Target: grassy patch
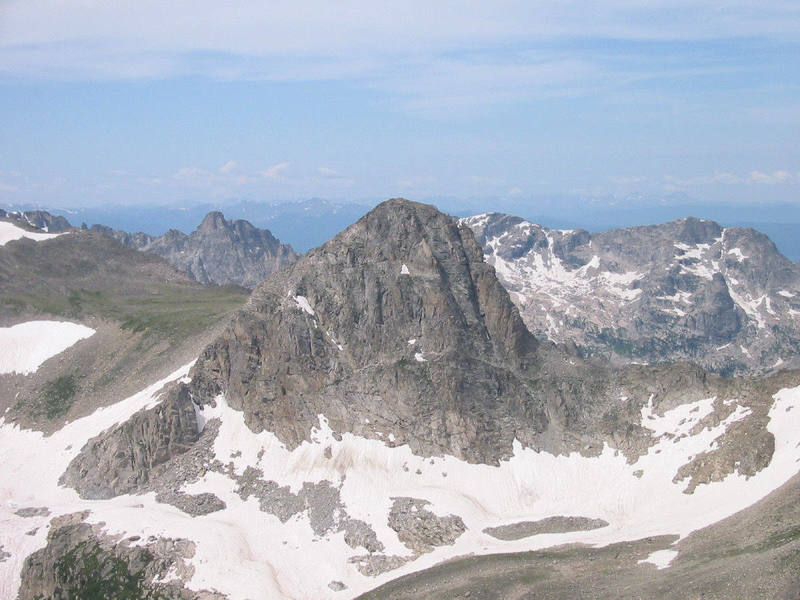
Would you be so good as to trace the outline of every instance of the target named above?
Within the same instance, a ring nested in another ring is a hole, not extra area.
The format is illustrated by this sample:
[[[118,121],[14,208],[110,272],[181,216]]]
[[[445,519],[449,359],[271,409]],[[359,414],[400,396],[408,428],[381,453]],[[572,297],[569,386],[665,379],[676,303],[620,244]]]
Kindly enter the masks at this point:
[[[55,378],[45,383],[34,400],[29,405],[24,401],[20,401],[16,408],[26,412],[37,418],[42,417],[51,420],[64,416],[69,410],[74,402],[77,389],[77,377],[74,373]]]
[[[74,400],[76,389],[76,378],[72,373],[52,380],[46,383],[40,396],[40,401],[41,411],[47,419],[53,419],[62,416],[68,412]]]
[[[2,299],[2,303],[16,313],[26,309],[41,314],[51,314],[73,319],[80,319],[86,316],[96,316],[119,322],[122,328],[133,333],[155,333],[162,337],[177,339],[200,331],[216,322],[226,314],[242,305],[247,297],[247,291],[235,287],[191,286],[159,284],[135,295],[106,294],[101,290],[73,289],[59,295],[19,295]]]

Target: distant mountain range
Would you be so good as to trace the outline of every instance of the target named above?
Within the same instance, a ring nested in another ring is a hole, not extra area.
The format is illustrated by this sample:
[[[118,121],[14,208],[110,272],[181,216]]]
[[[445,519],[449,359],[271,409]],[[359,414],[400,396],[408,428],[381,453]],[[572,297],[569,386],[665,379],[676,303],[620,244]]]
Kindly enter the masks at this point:
[[[800,208],[790,204],[744,204],[700,203],[680,193],[662,197],[599,198],[594,200],[567,195],[531,198],[488,198],[468,200],[456,198],[432,198],[424,201],[437,205],[445,212],[463,218],[489,210],[511,214],[556,229],[582,228],[594,232],[646,224],[656,224],[691,216],[713,220],[728,227],[750,227],[768,235],[784,255],[793,260],[800,261]],[[375,206],[374,202],[337,201],[313,198],[294,202],[273,203],[254,201],[228,201],[217,204],[194,202],[183,205],[123,205],[107,204],[77,208],[61,209],[36,206],[3,206],[8,210],[27,212],[41,210],[66,217],[74,226],[100,224],[128,232],[143,232],[156,238],[171,229],[187,232],[192,231],[210,211],[222,211],[230,220],[243,219],[260,228],[264,228],[299,252],[304,252],[325,242]]]
[[[245,220],[227,221],[220,212],[214,211],[205,216],[198,228],[188,235],[176,230],[171,230],[161,236],[155,237],[141,232],[132,234],[100,225],[93,225],[91,229],[113,237],[127,246],[161,256],[173,266],[189,274],[200,283],[215,283],[219,285],[234,284],[249,288],[253,288],[275,271],[297,260],[297,255],[289,245],[282,244],[268,230],[258,229]]]
[[[539,337],[577,346],[584,355],[605,357],[617,363],[665,363],[687,360],[723,374],[763,372],[798,365],[797,350],[800,346],[800,266],[781,255],[767,236],[748,228],[724,228],[711,221],[688,218],[660,225],[615,229],[600,233],[577,230],[553,230],[507,215],[495,213],[463,219],[484,247],[486,261],[495,267],[498,278],[509,291],[530,330]]]

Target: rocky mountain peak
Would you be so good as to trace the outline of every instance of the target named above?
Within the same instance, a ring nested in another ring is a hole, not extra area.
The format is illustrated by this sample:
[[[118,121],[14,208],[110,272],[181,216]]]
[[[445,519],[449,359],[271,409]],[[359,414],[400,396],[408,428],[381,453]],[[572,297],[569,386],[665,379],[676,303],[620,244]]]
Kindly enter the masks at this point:
[[[198,228],[198,231],[204,233],[208,233],[213,231],[227,228],[228,224],[222,212],[218,211],[210,211],[204,218]]]
[[[161,236],[155,237],[142,233],[131,234],[97,225],[92,228],[114,238],[125,244],[142,251],[154,253],[164,258],[173,266],[188,273],[200,283],[234,284],[249,288],[253,288],[272,273],[297,259],[297,255],[289,245],[283,244],[267,230],[260,229],[243,220],[227,221],[220,211],[209,212],[196,230],[188,235],[173,228]]]
[[[340,234],[260,284],[226,332],[200,356],[193,377],[194,395],[208,402],[223,392],[231,406],[242,410],[251,429],[272,431],[291,447],[308,438],[321,413],[335,430],[374,436],[376,421],[418,450],[447,452],[479,461],[510,454],[515,432],[498,421],[477,426],[500,406],[525,406],[528,418],[521,428],[544,429],[547,416],[518,379],[537,360],[537,344],[494,274],[470,230],[431,206],[394,198],[383,203]],[[530,432],[517,432],[517,439],[530,439]],[[502,436],[500,445],[487,442]],[[471,443],[477,436],[483,443]]]
[[[684,218],[668,223],[663,227],[666,229],[675,229],[675,241],[693,245],[706,242],[717,238],[722,234],[723,228],[717,223],[713,221],[692,217]]]
[[[22,225],[40,229],[46,232],[54,233],[68,231],[73,227],[64,216],[50,214],[49,212],[41,210],[15,211],[7,211],[0,208],[0,218],[6,218],[16,221]]]
[[[365,360],[376,352],[395,352],[411,339],[419,339],[426,333],[428,350],[443,353],[456,349],[522,356],[536,345],[507,295],[482,260],[482,251],[469,230],[432,206],[400,199],[392,199],[381,204],[328,243],[310,253],[299,265],[288,272],[285,293],[307,297],[323,320],[330,313],[336,327],[356,335]],[[269,281],[253,295],[253,302],[274,290],[276,282]]]

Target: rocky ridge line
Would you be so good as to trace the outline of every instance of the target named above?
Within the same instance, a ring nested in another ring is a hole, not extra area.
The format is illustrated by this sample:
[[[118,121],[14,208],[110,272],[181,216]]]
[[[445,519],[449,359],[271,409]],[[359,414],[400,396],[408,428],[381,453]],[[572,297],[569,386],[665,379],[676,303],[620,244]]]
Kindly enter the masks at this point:
[[[711,221],[689,218],[664,224],[592,233],[582,230],[554,230],[508,215],[493,213],[463,219],[484,248],[485,260],[493,266],[531,331],[540,338],[577,346],[583,355],[622,364],[691,361],[722,375],[753,374],[800,366],[795,352],[800,345],[800,266],[782,256],[766,236],[752,229],[724,228]]]

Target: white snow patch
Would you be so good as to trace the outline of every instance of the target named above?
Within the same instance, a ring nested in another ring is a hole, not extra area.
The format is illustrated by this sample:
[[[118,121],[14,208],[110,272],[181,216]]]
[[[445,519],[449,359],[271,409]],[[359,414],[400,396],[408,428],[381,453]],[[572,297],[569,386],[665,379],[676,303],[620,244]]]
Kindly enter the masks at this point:
[[[485,227],[491,217],[490,213],[485,213],[470,217],[462,218],[458,221],[460,225],[465,224],[472,229]]]
[[[48,359],[62,352],[79,341],[94,334],[95,330],[84,325],[70,322],[50,321],[30,321],[9,327],[0,328],[0,374],[15,373],[26,375],[34,372]]]
[[[691,304],[692,302],[691,298],[692,294],[686,291],[676,291],[676,293],[670,296],[665,295],[663,296],[655,296],[654,299],[675,302],[679,302],[687,304]]]
[[[328,331],[327,334],[331,341],[337,348],[339,351],[343,351],[343,346],[337,340],[334,336],[332,331]],[[316,319],[315,321],[315,329],[316,327]]]
[[[11,241],[26,238],[36,241],[42,241],[54,238],[63,235],[68,232],[60,233],[41,233],[28,231],[8,222],[0,221],[0,247]]]
[[[408,345],[413,346],[415,344],[417,340],[415,339],[409,339],[408,341]]]
[[[749,257],[743,254],[740,248],[732,248],[727,251],[727,254],[734,255],[737,259],[738,262],[741,262]]]
[[[410,272],[406,264],[402,264],[401,271],[400,275],[410,275]]]
[[[696,263],[688,265],[681,264],[681,272],[691,274],[703,278],[711,280],[713,277],[714,272],[706,265],[702,263]]]
[[[749,299],[735,291],[733,288],[729,287],[729,293],[732,299],[747,315],[749,317],[756,321],[757,327],[760,329],[766,327],[765,319],[758,308],[766,297],[765,294],[755,300]]]
[[[422,352],[419,352],[415,353],[414,357],[417,362],[427,362]]]
[[[307,298],[301,295],[293,296],[298,308],[299,308],[307,313],[312,316],[315,316],[315,312],[311,306]]]
[[[786,290],[781,290],[777,292],[777,293],[782,296],[787,298],[791,298],[795,296],[795,294]]]
[[[674,559],[678,555],[678,551],[666,549],[653,552],[644,559],[638,561],[638,564],[650,563],[656,566],[659,570],[664,569],[669,567]]]

